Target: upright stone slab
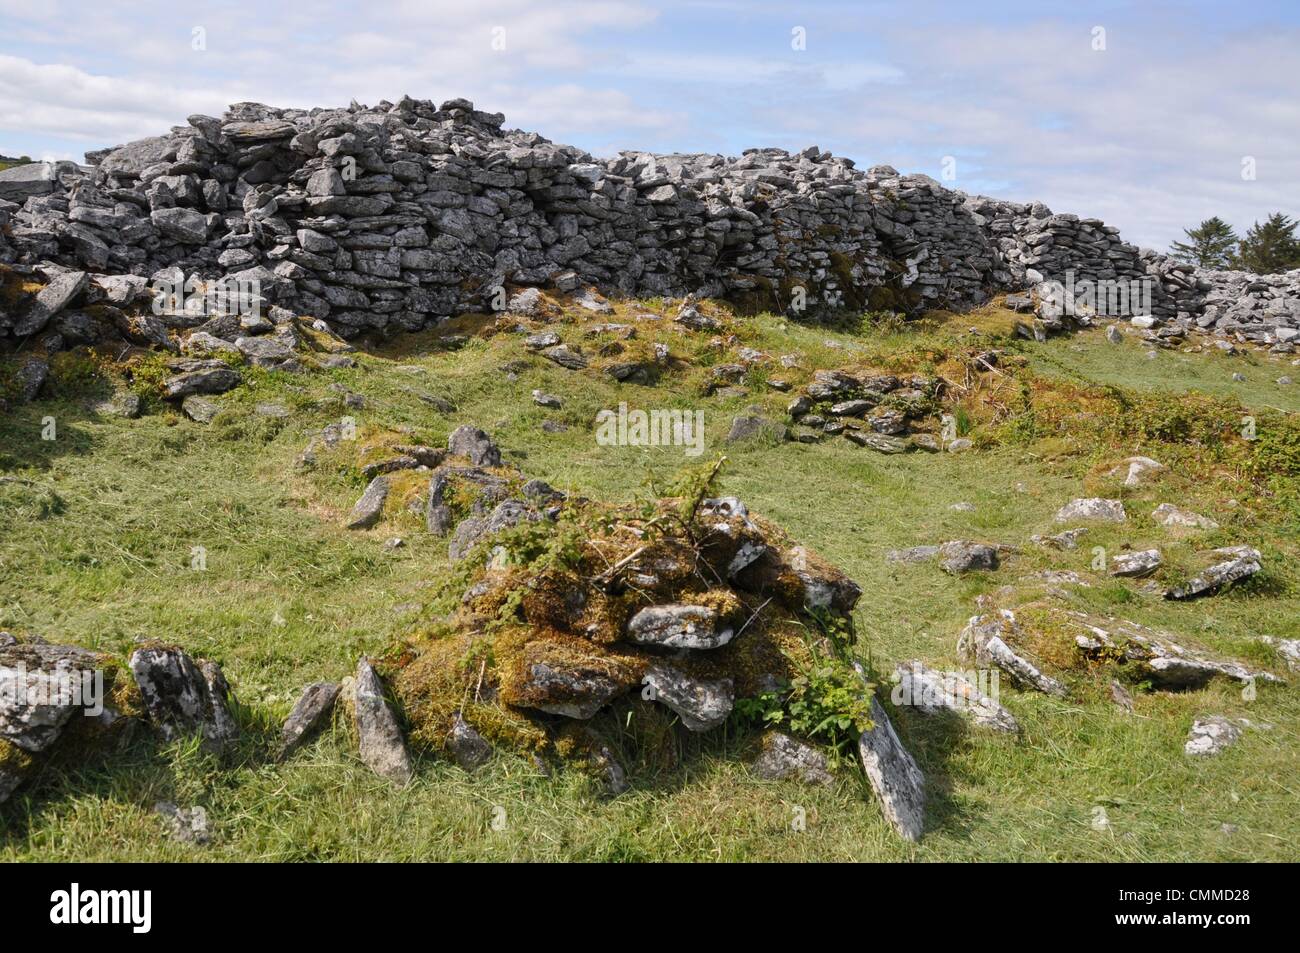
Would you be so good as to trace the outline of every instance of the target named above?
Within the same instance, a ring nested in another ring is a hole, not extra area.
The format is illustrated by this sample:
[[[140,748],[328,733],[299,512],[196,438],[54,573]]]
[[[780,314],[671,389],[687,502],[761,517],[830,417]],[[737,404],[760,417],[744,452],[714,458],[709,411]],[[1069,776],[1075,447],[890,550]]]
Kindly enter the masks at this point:
[[[149,719],[165,740],[170,741],[197,734],[202,736],[204,747],[214,751],[222,751],[239,736],[238,727],[228,708],[229,687],[219,666],[207,660],[196,662],[178,647],[161,647],[136,650],[130,657],[129,665],[141,694]]]
[[[353,714],[359,741],[361,759],[377,774],[399,785],[408,784],[413,775],[413,768],[397,718],[385,696],[382,683],[368,659],[362,658],[358,664],[353,689]]]
[[[861,735],[859,741],[859,755],[868,779],[886,818],[900,836],[909,841],[919,841],[924,831],[925,808],[926,800],[924,778],[914,759],[901,743],[883,707],[873,696],[870,702],[873,727]]]

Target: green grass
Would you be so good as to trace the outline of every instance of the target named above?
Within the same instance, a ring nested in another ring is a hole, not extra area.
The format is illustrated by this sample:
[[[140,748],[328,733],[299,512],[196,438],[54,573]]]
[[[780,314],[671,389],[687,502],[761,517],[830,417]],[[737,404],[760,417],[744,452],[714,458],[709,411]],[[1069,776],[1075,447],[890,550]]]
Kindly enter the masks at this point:
[[[1147,347],[1140,339],[1130,335],[1120,345],[1108,345],[1099,329],[1069,338],[1052,338],[1049,343],[1027,348],[1034,370],[1044,374],[1153,391],[1177,393],[1192,389],[1214,396],[1235,398],[1253,408],[1270,407],[1292,413],[1300,413],[1300,383],[1280,386],[1277,379],[1287,376],[1300,382],[1300,367],[1291,364],[1299,355],[1275,356],[1256,351],[1227,355],[1212,347],[1201,354]],[[1233,373],[1243,374],[1245,381],[1233,381]],[[1156,356],[1148,359],[1147,355],[1153,349]]]
[[[72,399],[26,406],[0,419],[0,469],[32,483],[0,483],[0,627],[124,653],[138,637],[162,638],[221,662],[241,702],[246,741],[225,767],[186,747],[138,738],[122,751],[81,763],[51,764],[0,811],[0,860],[269,859],[504,859],[665,860],[1295,860],[1294,799],[1300,794],[1300,701],[1293,687],[1262,686],[1252,702],[1232,686],[1187,695],[1149,695],[1127,716],[1101,699],[1070,702],[1004,689],[1003,699],[1025,726],[1018,741],[898,713],[898,729],[928,775],[930,832],[919,846],[900,843],[886,825],[851,766],[826,790],[756,781],[745,766],[756,738],[732,729],[706,740],[691,739],[679,767],[633,771],[634,791],[610,802],[595,797],[577,771],[546,779],[525,759],[503,752],[472,778],[456,767],[425,757],[411,788],[397,791],[369,774],[338,727],[282,766],[266,757],[280,720],[304,684],[349,673],[358,654],[375,652],[427,621],[427,606],[446,567],[445,541],[427,537],[418,517],[394,506],[374,531],[348,532],[340,527],[363,482],[352,467],[297,474],[293,459],[315,430],[347,413],[357,418],[362,442],[374,431],[410,427],[409,441],[443,442],[462,422],[486,428],[529,476],[599,499],[628,499],[693,462],[678,449],[598,447],[590,426],[597,411],[624,400],[632,407],[704,406],[708,457],[724,450],[730,459],[720,484],[855,578],[865,590],[856,617],[862,654],[879,672],[915,656],[937,664],[955,663],[955,639],[979,595],[998,590],[1041,568],[1073,569],[1088,577],[1092,546],[1160,545],[1173,551],[1249,541],[1266,552],[1267,573],[1257,583],[1193,605],[1168,603],[1111,581],[1077,592],[1076,605],[1162,626],[1223,652],[1250,657],[1259,636],[1300,637],[1300,556],[1294,517],[1267,499],[1249,496],[1233,474],[1174,468],[1151,485],[1128,491],[1098,470],[1117,448],[1076,446],[1062,452],[1058,440],[1000,446],[963,454],[880,456],[842,442],[750,448],[723,447],[732,416],[754,401],[780,413],[789,396],[757,391],[745,398],[696,398],[710,365],[730,359],[707,349],[708,336],[640,328],[641,343],[661,338],[694,366],[646,388],[526,357],[520,336],[500,335],[453,351],[432,348],[428,334],[405,339],[360,361],[361,367],[303,375],[249,373],[249,384],[219,399],[224,413],[208,428],[163,411],[136,420],[91,417]],[[1296,412],[1295,398],[1269,382],[1286,371],[1263,358],[1162,354],[1152,363],[1132,344],[1115,348],[1097,334],[1027,345],[1022,350],[1037,374],[1180,394],[1189,387]],[[953,344],[948,327],[903,330],[870,340],[786,323],[766,316],[739,322],[741,340],[775,355],[797,352],[804,357],[804,377],[774,367],[765,376],[804,379],[812,368],[928,354]],[[1000,572],[953,580],[933,566],[885,563],[887,549],[963,537],[1020,546]],[[1041,550],[1027,541],[1032,532],[1053,532],[1052,513],[1075,495],[1123,495],[1133,518],[1123,527],[1096,531],[1074,553]],[[1193,761],[1181,753],[1191,719],[1204,712],[1248,717],[1273,727],[1250,732],[1220,757]],[[216,834],[203,849],[171,843],[150,807],[160,798],[207,807]],[[1179,542],[1145,515],[1166,499],[1216,518],[1224,526]],[[288,421],[273,422],[252,413],[256,403],[277,401],[292,409]],[[366,396],[366,410],[345,410],[330,383]],[[451,398],[459,410],[443,416],[411,391]],[[561,411],[531,403],[534,388],[561,396]],[[498,370],[508,360],[527,360],[514,382]],[[42,417],[53,416],[59,437],[40,441]],[[1177,447],[1124,447],[1163,459]],[[206,549],[206,570],[191,569],[193,546]],[[1104,807],[1110,828],[1093,830],[1094,808]],[[563,421],[570,429],[543,433],[542,420]],[[808,829],[791,826],[796,807],[804,809]],[[408,544],[393,553],[381,545],[391,535]],[[1232,369],[1248,368],[1245,385],[1230,382]]]

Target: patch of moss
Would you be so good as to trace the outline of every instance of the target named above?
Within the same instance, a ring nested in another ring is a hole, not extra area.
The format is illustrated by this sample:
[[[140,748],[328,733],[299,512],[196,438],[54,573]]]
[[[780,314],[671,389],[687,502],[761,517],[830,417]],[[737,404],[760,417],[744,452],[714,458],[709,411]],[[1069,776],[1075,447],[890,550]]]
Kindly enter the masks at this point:
[[[25,776],[36,763],[32,755],[17,746],[6,740],[0,738],[0,773],[21,777]]]

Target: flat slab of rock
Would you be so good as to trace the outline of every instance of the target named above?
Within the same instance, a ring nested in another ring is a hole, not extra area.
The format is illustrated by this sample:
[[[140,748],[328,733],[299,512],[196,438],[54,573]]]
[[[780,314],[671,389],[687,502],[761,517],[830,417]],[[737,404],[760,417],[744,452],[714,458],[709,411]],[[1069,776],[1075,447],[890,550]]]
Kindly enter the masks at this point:
[[[634,678],[606,658],[595,656],[584,657],[544,643],[532,643],[525,648],[523,660],[523,678],[514,697],[506,699],[510,703],[578,720],[590,719],[607,704],[634,687]]]
[[[718,612],[710,607],[681,604],[669,604],[643,608],[632,617],[627,626],[627,639],[639,644],[690,649],[712,649],[727,644],[735,634],[731,627],[718,630]]]
[[[730,714],[734,703],[734,687],[731,679],[708,680],[696,679],[677,668],[666,664],[658,664],[649,669],[643,679],[651,698],[665,705],[677,714],[688,729],[697,732],[711,730],[724,722]]]
[[[760,753],[753,763],[752,769],[759,778],[766,780],[780,780],[795,779],[807,784],[830,786],[833,782],[833,775],[829,772],[827,758],[819,749],[782,732],[770,731],[763,736]]]
[[[588,367],[588,360],[580,351],[565,344],[558,344],[553,346],[545,348],[541,351],[542,355],[558,365],[571,370],[579,370]]]
[[[204,215],[192,209],[176,207],[153,210],[150,217],[153,224],[164,237],[180,243],[199,245],[206,241],[208,232],[208,221]]]
[[[906,441],[900,438],[863,430],[848,429],[843,432],[845,438],[858,445],[881,453],[890,455],[906,452],[908,445]]]
[[[1213,594],[1225,586],[1253,576],[1261,570],[1261,553],[1256,549],[1244,545],[1213,550],[1210,555],[1221,559],[1181,586],[1172,587],[1164,592],[1165,599],[1184,600]]]
[[[386,699],[382,683],[372,665],[365,657],[358,662],[353,688],[353,716],[359,740],[360,757],[375,773],[399,785],[406,785],[413,777],[413,766],[396,716]]]
[[[334,682],[319,682],[307,686],[296,702],[282,729],[280,757],[286,756],[319,731],[331,717],[342,687]]]
[[[234,343],[238,350],[253,364],[260,367],[276,367],[296,356],[293,346],[286,341],[270,336],[239,336]]]
[[[973,617],[959,635],[957,649],[960,657],[980,665],[996,667],[1009,676],[1017,686],[1058,697],[1066,697],[1068,693],[1064,684],[1044,673],[1030,661],[1015,652],[1008,643],[1007,638],[1014,640],[1019,631],[1015,616],[1008,609]]]
[[[203,807],[182,808],[171,802],[156,802],[154,809],[166,822],[173,840],[202,846],[210,842],[211,835],[207,813]]]
[[[1191,756],[1209,756],[1218,754],[1238,741],[1242,732],[1241,728],[1223,716],[1207,716],[1195,720],[1190,730],[1184,749],[1185,754]]]
[[[1274,647],[1279,656],[1290,670],[1300,670],[1300,639],[1287,640],[1283,639],[1276,639],[1270,636],[1262,636],[1261,641],[1265,644]]]
[[[84,271],[73,271],[56,276],[37,294],[28,313],[14,324],[13,334],[16,338],[36,333],[43,329],[51,319],[65,309],[76,297],[85,291],[89,284],[89,277]]]
[[[354,506],[347,524],[347,529],[363,529],[372,527],[379,522],[389,491],[389,480],[383,475],[373,478],[361,497]]]
[[[181,403],[181,408],[185,415],[196,422],[206,424],[210,423],[220,411],[220,407],[216,402],[195,394],[185,397]]]
[[[998,547],[992,545],[965,541],[951,541],[941,545],[938,550],[941,569],[951,574],[959,574],[975,571],[992,571],[997,569],[1000,563]]]
[[[57,179],[60,163],[39,161],[0,170],[0,200],[9,201],[22,205],[30,196],[51,194],[58,184]]]
[[[926,714],[953,713],[979,726],[1005,732],[1018,732],[1020,727],[1013,714],[992,698],[983,693],[961,673],[937,671],[926,666],[918,659],[897,665],[895,672],[896,684],[891,697],[896,705],[914,707]]]
[[[228,708],[229,688],[219,665],[207,660],[196,661],[178,648],[162,647],[135,650],[130,657],[129,666],[134,677],[150,721],[166,741],[200,734],[205,747],[218,752],[234,741],[240,732]]]
[[[1082,520],[1105,522],[1124,522],[1127,517],[1122,502],[1116,499],[1092,498],[1080,498],[1070,502],[1059,509],[1054,519],[1058,522],[1068,522]]]
[[[1151,574],[1162,564],[1161,552],[1157,549],[1145,550],[1119,554],[1111,558],[1110,575],[1121,577],[1143,577]]]
[[[239,385],[242,379],[241,375],[232,368],[224,366],[207,368],[182,373],[167,379],[164,383],[164,396],[169,399],[183,398],[195,394],[219,394],[230,390]]]
[[[95,400],[89,405],[89,409],[96,414],[110,415],[130,419],[138,418],[141,410],[141,401],[138,395],[129,391],[118,391],[110,397],[100,400]]]
[[[55,743],[74,714],[93,702],[93,675],[102,664],[95,653],[78,647],[40,644],[0,647],[0,740],[8,742],[29,753],[43,752]]]
[[[1030,537],[1031,542],[1043,546],[1060,550],[1077,550],[1079,538],[1087,533],[1087,528],[1080,527],[1068,530],[1056,535],[1042,535],[1036,534]]]
[[[562,408],[563,404],[562,400],[558,397],[544,392],[535,388],[532,392],[532,402],[538,406],[551,409],[558,409]]]
[[[870,704],[873,727],[861,734],[858,746],[861,763],[886,819],[901,837],[909,841],[918,841],[923,834],[926,798],[924,777],[915,760],[902,744],[882,705],[872,696]]]
[[[1201,688],[1217,677],[1229,678],[1244,684],[1255,681],[1277,682],[1277,677],[1268,672],[1252,670],[1237,662],[1212,656],[1198,649],[1181,644],[1174,636],[1127,620],[1105,619],[1074,612],[1063,613],[1062,620],[1076,628],[1075,643],[1083,654],[1090,657],[1118,657],[1127,665],[1132,665],[1140,677],[1157,688],[1178,691]]]
[[[1170,503],[1163,503],[1156,507],[1151,514],[1152,518],[1159,524],[1168,527],[1183,527],[1203,529],[1217,529],[1219,524],[1214,520],[1188,510],[1182,509]]]

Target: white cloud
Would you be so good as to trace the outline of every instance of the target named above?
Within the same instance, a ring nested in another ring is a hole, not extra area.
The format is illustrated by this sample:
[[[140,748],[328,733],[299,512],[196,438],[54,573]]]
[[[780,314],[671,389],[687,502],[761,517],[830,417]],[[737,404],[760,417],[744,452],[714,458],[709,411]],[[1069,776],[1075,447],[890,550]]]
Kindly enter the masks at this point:
[[[210,112],[223,108],[232,93],[213,90],[170,90],[164,98],[154,83],[92,74],[68,65],[38,64],[21,58],[0,54],[0,129],[28,133],[43,133],[61,138],[109,144],[161,133],[193,112]]]

